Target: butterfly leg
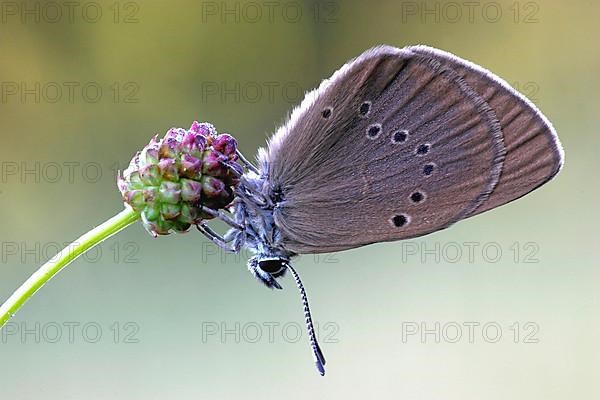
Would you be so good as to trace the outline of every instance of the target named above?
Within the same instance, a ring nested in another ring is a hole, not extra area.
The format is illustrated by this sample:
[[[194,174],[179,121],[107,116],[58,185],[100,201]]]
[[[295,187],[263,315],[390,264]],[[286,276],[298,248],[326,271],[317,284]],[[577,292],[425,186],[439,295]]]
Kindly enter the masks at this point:
[[[219,219],[225,223],[233,228],[240,230],[242,230],[243,226],[235,221],[229,216],[221,210],[216,210],[209,208],[205,206],[201,206],[201,211],[205,212],[207,214],[211,215],[211,216]]]
[[[261,193],[256,189],[249,185],[244,187],[245,190],[240,190],[236,191],[237,197],[243,201],[250,202],[259,206],[266,206],[271,205],[268,199],[265,198],[262,193]]]
[[[225,162],[221,161],[220,164],[227,168],[235,177],[239,179],[243,176],[243,167],[238,164],[239,163],[231,162]]]
[[[231,247],[236,254],[240,251],[246,240],[246,232],[232,228],[223,236],[225,242],[228,243],[232,242]]]
[[[197,229],[210,240],[218,246],[225,251],[237,253],[239,249],[236,250],[235,246],[230,246],[229,243],[235,238],[226,236],[225,238],[221,236],[205,224],[201,224],[197,225]]]
[[[259,172],[257,168],[244,157],[242,153],[238,150],[236,150],[236,152],[239,158],[246,167],[253,172],[257,174],[259,174]]]

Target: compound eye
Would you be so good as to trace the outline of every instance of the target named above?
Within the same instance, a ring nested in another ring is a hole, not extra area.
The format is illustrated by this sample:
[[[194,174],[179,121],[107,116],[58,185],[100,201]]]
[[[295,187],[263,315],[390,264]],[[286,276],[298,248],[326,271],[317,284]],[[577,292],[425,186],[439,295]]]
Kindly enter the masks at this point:
[[[274,276],[280,275],[285,269],[286,265],[284,260],[276,259],[267,259],[258,261],[258,265],[260,269]]]

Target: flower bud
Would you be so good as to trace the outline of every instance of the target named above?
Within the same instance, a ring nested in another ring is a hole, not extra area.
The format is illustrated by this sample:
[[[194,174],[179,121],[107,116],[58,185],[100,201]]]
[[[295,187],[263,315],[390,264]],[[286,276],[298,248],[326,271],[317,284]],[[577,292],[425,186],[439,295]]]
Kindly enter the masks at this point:
[[[237,153],[236,155],[237,146],[237,142],[234,137],[228,134],[220,134],[213,140],[212,144],[214,149],[221,153],[230,159],[233,160],[237,159]]]
[[[172,231],[185,232],[192,226],[214,217],[202,211],[202,206],[217,210],[228,207],[234,198],[234,190],[244,169],[237,162],[237,142],[233,136],[226,134],[219,135],[212,124],[194,122],[189,130],[178,128],[171,128],[161,140],[156,136],[139,152],[135,154],[128,167],[117,179],[117,184],[125,203],[141,214],[144,226],[154,236],[167,234]]]

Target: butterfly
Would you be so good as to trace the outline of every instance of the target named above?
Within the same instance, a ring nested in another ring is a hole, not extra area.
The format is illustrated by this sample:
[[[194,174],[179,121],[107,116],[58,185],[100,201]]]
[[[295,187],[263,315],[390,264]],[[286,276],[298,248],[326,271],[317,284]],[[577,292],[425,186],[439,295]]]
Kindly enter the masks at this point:
[[[324,376],[325,359],[317,341],[305,289],[291,261],[295,255],[341,251],[374,243],[414,238],[447,228],[454,223],[500,206],[523,196],[552,179],[563,166],[564,154],[553,126],[530,101],[504,81],[482,67],[440,50],[425,46],[395,47],[380,46],[369,49],[344,65],[315,89],[307,93],[304,99],[258,153],[256,166],[238,152],[245,170],[236,189],[230,216],[220,213],[219,217],[232,227],[223,237],[204,224],[197,226],[202,233],[227,251],[238,252],[245,247],[254,253],[247,264],[252,275],[269,288],[282,289],[277,280],[290,271],[300,292],[312,352],[318,372]]]

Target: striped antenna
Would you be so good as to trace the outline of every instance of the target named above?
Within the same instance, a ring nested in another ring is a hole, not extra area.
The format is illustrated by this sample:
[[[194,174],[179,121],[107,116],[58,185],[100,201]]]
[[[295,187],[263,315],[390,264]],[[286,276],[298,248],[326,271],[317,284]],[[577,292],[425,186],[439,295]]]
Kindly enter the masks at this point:
[[[291,272],[293,276],[300,293],[303,305],[305,320],[306,325],[313,353],[313,357],[315,361],[315,364],[321,376],[325,375],[325,370],[324,366],[326,362],[322,352],[318,344],[313,324],[306,292],[298,274],[290,264],[286,264],[287,267]]]

